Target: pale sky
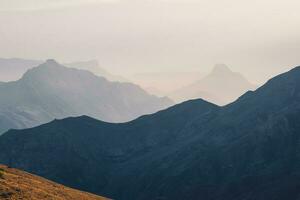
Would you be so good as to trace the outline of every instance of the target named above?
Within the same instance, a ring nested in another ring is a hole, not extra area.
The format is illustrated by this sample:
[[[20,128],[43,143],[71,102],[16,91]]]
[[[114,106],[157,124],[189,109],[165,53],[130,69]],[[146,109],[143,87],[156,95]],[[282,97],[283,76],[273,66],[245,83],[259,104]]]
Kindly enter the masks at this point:
[[[0,0],[0,56],[5,58],[14,57],[33,59],[41,59],[54,58],[62,62],[81,60],[97,59],[103,67],[116,74],[127,76],[148,72],[154,73],[183,72],[192,72],[197,71],[206,73],[217,63],[226,63],[232,70],[242,72],[251,82],[260,83],[272,76],[300,64],[300,0],[294,0],[202,0],[60,0]]]

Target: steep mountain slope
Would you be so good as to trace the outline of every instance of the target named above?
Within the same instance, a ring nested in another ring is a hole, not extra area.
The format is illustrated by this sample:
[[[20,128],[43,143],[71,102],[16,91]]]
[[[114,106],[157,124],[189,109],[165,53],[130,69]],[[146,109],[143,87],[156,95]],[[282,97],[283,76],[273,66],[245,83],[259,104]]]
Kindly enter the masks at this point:
[[[169,95],[170,97],[178,102],[181,102],[189,99],[193,99],[202,98],[210,102],[215,103],[219,105],[224,105],[234,101],[241,95],[249,90],[252,90],[256,88],[256,86],[252,84],[247,80],[240,74],[232,71],[225,65],[218,64],[214,68],[212,72],[207,76],[200,80],[190,85],[184,87],[176,91]]]
[[[10,81],[14,81],[20,79],[22,76],[27,70],[39,65],[40,64],[44,61],[34,60],[32,60],[16,58],[4,59],[6,58],[0,58],[0,81],[6,82]]]
[[[70,116],[88,115],[101,120],[115,122],[122,122],[131,120],[144,114],[152,113],[167,107],[173,103],[168,98],[160,98],[150,95],[134,84],[126,83],[109,82],[104,78],[96,76],[87,71],[67,68],[57,63],[53,60],[49,60],[38,67],[29,70],[19,81],[0,84],[0,133],[11,128],[23,128],[35,126],[44,123],[48,122],[56,118],[64,118]]]
[[[55,121],[35,128],[24,130],[11,130],[0,137],[0,162],[35,173],[66,185],[106,196],[114,199],[131,200],[175,199],[244,200],[286,199],[291,200],[296,200],[300,198],[300,79],[300,66],[288,72],[276,77],[260,88],[253,92],[248,92],[233,103],[223,107],[219,107],[210,103],[200,100],[189,101],[151,115],[141,117],[131,122],[120,124],[107,123],[95,120],[85,116]]]
[[[76,199],[81,200],[105,200],[105,198],[87,193],[72,189],[66,187],[31,174],[15,169],[0,165],[0,175],[1,173],[0,182],[0,199],[6,199],[15,200],[19,199],[26,200],[63,200],[72,200]]]

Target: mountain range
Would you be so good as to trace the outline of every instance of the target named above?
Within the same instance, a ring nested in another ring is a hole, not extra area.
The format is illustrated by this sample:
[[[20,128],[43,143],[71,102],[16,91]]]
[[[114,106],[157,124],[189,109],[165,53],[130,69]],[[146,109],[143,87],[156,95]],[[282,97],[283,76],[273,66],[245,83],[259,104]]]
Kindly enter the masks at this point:
[[[29,59],[15,58],[0,58],[0,82],[4,82],[15,81],[21,78],[26,72],[26,71],[44,63],[46,61]],[[62,64],[67,67],[75,68],[85,70],[87,70],[95,74],[95,75],[103,77],[110,81],[127,82],[131,82],[126,79],[120,76],[117,76],[110,73],[100,66],[97,60],[90,60],[88,61],[80,61],[68,63],[66,63]]]
[[[296,200],[300,198],[300,74],[300,66],[290,71],[275,77],[256,90],[247,92],[231,104],[221,107],[200,99],[188,101],[151,115],[146,115],[127,123],[116,124],[99,121],[86,116],[76,117],[53,121],[47,124],[26,130],[11,130],[0,137],[0,162],[15,167],[26,170],[68,186],[120,200],[169,200],[173,199],[188,200],[194,199],[215,200],[283,200]]]
[[[177,102],[182,102],[187,100],[201,98],[218,105],[225,105],[234,101],[240,96],[249,90],[253,90],[257,87],[249,82],[244,76],[239,73],[231,71],[226,65],[222,64],[217,64],[214,68],[210,74],[200,80],[195,82],[175,91],[168,95],[171,98]]]
[[[12,82],[0,83],[0,133],[12,128],[18,128],[18,129],[31,127],[46,123],[54,119],[59,119],[72,116],[88,115],[95,118],[111,122],[123,122],[131,120],[145,114],[150,114],[167,107],[174,103],[167,98],[160,98],[148,94],[138,86],[130,83],[111,82],[102,77],[97,76],[88,71],[64,67],[53,60],[48,60],[47,62],[27,71],[20,80]]]
[[[231,71],[225,64],[217,64],[209,74],[203,78],[199,79],[200,74],[195,72],[191,73],[155,73],[137,74],[130,78],[150,94],[152,94],[161,97],[167,96],[178,103],[192,99],[201,98],[218,105],[225,105],[234,101],[241,95],[249,90],[254,90],[257,86],[249,82],[242,74]],[[32,60],[16,58],[8,59],[4,59],[0,58],[0,84],[3,82],[14,81],[20,79],[26,71],[43,63],[45,61],[37,60]],[[108,81],[119,82],[133,82],[121,76],[112,74],[100,66],[97,60],[91,60],[87,61],[80,61],[62,64],[67,67],[85,70],[87,70],[98,76],[105,77]],[[171,88],[177,85],[175,88],[180,88],[173,91],[169,91],[165,88]],[[155,87],[155,85],[159,85],[162,87]]]

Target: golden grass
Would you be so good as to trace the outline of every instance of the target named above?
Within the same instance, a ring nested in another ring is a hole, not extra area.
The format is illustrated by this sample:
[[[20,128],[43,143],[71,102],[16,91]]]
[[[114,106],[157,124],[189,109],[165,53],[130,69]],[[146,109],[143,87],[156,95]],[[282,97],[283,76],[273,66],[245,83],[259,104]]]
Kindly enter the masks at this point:
[[[108,199],[88,193],[69,188],[64,186],[45,179],[22,171],[4,166],[0,164],[0,172],[2,175],[2,179],[0,176],[0,199],[11,200],[64,200],[108,200]]]

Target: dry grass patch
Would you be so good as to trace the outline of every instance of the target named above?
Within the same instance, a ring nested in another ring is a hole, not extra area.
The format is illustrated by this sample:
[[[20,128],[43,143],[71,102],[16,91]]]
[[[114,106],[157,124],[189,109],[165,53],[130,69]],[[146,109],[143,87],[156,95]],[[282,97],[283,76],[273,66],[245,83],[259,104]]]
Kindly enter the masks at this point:
[[[0,174],[2,174],[2,178],[0,180],[0,199],[19,200],[19,199],[26,200],[75,200],[109,200],[99,196],[84,192],[69,188],[64,186],[45,179],[19,170],[11,168],[7,168],[6,166],[0,165]]]

